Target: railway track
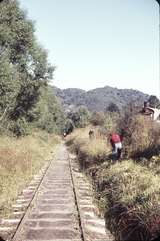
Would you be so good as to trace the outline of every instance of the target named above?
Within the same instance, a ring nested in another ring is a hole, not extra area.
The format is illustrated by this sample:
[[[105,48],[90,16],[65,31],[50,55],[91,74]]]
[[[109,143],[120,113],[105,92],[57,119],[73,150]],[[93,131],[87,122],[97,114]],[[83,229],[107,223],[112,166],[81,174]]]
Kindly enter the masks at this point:
[[[55,160],[46,165],[34,179],[31,183],[28,188],[23,191],[22,195],[18,197],[17,204],[13,206],[14,210],[14,214],[12,218],[4,220],[1,220],[0,227],[0,236],[2,240],[13,241],[46,241],[50,240],[59,241],[113,241],[113,238],[109,232],[106,232],[105,227],[104,220],[97,217],[95,212],[96,208],[92,201],[92,188],[89,182],[83,173],[81,173],[74,157],[69,155],[65,147],[62,143],[58,148],[56,152]]]

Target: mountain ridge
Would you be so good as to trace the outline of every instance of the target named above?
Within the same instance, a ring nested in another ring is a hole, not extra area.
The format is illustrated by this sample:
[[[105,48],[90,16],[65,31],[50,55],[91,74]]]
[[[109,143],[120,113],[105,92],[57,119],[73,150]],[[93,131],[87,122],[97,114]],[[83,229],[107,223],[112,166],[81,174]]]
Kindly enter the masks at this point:
[[[117,105],[119,109],[121,109],[128,104],[132,102],[136,105],[143,105],[143,102],[149,98],[149,95],[142,92],[138,90],[132,89],[120,89],[115,87],[107,86],[97,88],[90,90],[87,91],[82,89],[76,88],[71,88],[61,89],[55,86],[51,86],[52,89],[54,93],[60,101],[66,110],[66,108],[75,108],[79,106],[85,106],[91,111],[105,111],[108,106],[112,103],[116,104]]]

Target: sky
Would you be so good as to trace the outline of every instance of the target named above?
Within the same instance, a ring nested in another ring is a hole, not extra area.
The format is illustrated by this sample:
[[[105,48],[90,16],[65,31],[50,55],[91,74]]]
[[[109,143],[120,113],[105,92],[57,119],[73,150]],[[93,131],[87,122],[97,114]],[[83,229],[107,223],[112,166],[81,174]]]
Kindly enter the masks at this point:
[[[19,0],[21,7],[28,11],[28,17],[35,20],[36,35],[38,40],[48,52],[48,58],[50,63],[56,67],[53,79],[51,83],[60,88],[79,88],[88,90],[108,85],[113,87],[122,88],[130,88],[139,90],[149,94],[160,96],[159,63],[159,11],[157,2],[154,0],[47,0],[43,1],[33,0]]]

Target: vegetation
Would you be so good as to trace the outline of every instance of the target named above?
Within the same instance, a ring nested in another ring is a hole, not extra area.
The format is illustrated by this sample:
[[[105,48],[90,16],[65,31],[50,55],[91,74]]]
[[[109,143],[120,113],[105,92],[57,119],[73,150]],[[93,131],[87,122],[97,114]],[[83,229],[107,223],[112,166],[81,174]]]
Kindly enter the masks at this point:
[[[108,108],[112,110],[115,109],[113,110],[119,111],[117,110],[122,111],[125,106],[129,103],[133,103],[137,106],[141,106],[145,100],[149,98],[149,96],[139,91],[134,90],[130,89],[118,89],[107,86],[103,88],[99,88],[92,90],[86,92],[86,91],[79,89],[71,88],[62,90],[55,87],[53,87],[53,92],[61,101],[61,102],[65,109],[72,107],[76,108],[77,107],[82,106],[82,105],[87,107],[89,111],[94,111],[98,112],[102,111],[104,112],[108,111]],[[110,104],[114,104],[114,107],[112,105]]]
[[[84,129],[78,129],[76,130],[67,138],[66,143],[67,145],[71,145],[72,143],[72,150],[77,153],[78,157],[80,162],[83,167],[87,167],[91,166],[96,163],[100,163],[104,162],[107,158],[110,151],[109,145],[104,138],[101,138],[98,127],[97,129],[93,128],[90,126],[91,127],[87,127]],[[89,137],[89,131],[90,129],[94,129],[94,138],[90,140]]]
[[[20,9],[18,1],[2,0],[0,4],[0,144],[0,216],[6,215],[11,208],[11,204],[18,194],[42,165],[44,161],[50,159],[54,146],[58,141],[56,134],[60,134],[64,131],[69,134],[74,131],[67,139],[66,144],[71,146],[72,151],[76,152],[81,165],[87,173],[92,176],[96,192],[98,205],[106,220],[106,225],[114,234],[117,241],[145,240],[151,240],[160,234],[160,188],[159,184],[160,180],[159,176],[160,170],[159,166],[160,160],[159,152],[160,142],[160,126],[141,115],[138,107],[148,98],[151,107],[159,106],[159,101],[156,96],[149,96],[134,90],[124,90],[108,87],[101,88],[86,92],[78,89],[70,89],[62,90],[49,86],[49,82],[53,75],[55,68],[48,63],[46,51],[38,43],[34,35],[35,29],[33,22],[29,19],[24,11]],[[109,154],[111,150],[108,138],[110,132],[119,132],[123,138],[123,159],[117,163],[111,159]],[[90,129],[95,133],[89,138]],[[129,107],[125,109],[126,103],[132,103]],[[64,114],[61,102],[67,114]]]
[[[148,158],[159,152],[160,142],[160,128],[159,123],[153,122],[147,118],[143,116],[138,114],[138,115],[131,114],[129,117],[127,113],[127,117],[126,115],[120,120],[119,127],[119,132],[122,134],[123,138],[123,155],[126,157],[131,157],[135,158],[142,157],[146,157]]]
[[[150,106],[154,108],[157,107],[159,107],[160,104],[160,100],[156,97],[157,96],[151,95],[148,100]]]
[[[4,0],[0,2],[0,178],[0,216],[8,214],[12,204],[18,193],[22,191],[23,187],[27,185],[34,173],[36,173],[45,161],[51,158],[54,147],[58,140],[55,134],[60,134],[64,128],[65,120],[63,109],[54,94],[53,94],[49,85],[49,81],[52,77],[55,68],[48,63],[47,57],[47,53],[37,41],[34,34],[35,30],[34,24],[27,16],[26,12],[20,8],[18,1]]]
[[[55,98],[51,92],[47,94],[47,86],[52,76],[54,69],[47,61],[47,53],[38,43],[34,34],[35,30],[33,22],[29,19],[24,11],[20,9],[18,1],[2,1],[0,4],[0,129],[2,134],[5,131],[14,133],[17,136],[28,134],[33,122],[39,118],[41,121],[36,123],[41,127],[49,132],[57,130],[57,124],[61,123],[59,112],[60,108]],[[48,130],[42,123],[42,121],[46,115],[46,123],[49,125]],[[45,116],[40,109],[45,109]],[[36,111],[39,106],[39,112]]]
[[[132,161],[129,160],[125,161],[124,161],[111,166],[105,169],[100,167],[95,176],[97,187],[100,192],[99,205],[104,208],[105,218],[107,227],[115,234],[117,240],[150,240],[158,235],[160,231],[159,227],[160,221],[160,214],[159,210],[160,200],[159,193],[160,189],[159,182],[159,177],[145,167],[138,165]]]
[[[84,171],[92,178],[95,191],[95,200],[99,206],[100,214],[101,215],[105,216],[106,226],[114,235],[117,241],[126,240],[126,241],[137,240],[152,240],[155,238],[160,236],[160,205],[159,166],[160,161],[159,150],[160,138],[159,140],[160,132],[159,123],[153,122],[137,113],[134,108],[127,109],[128,111],[122,116],[116,113],[107,112],[102,126],[90,126],[84,129],[80,129],[73,132],[67,140],[67,144],[71,146],[71,150],[77,153],[80,164]],[[110,156],[111,148],[107,136],[109,136],[110,131],[118,132],[123,135],[123,159],[119,162],[115,162]],[[88,133],[90,129],[95,131],[94,139],[89,139]]]
[[[90,113],[86,107],[82,106],[80,106],[80,107],[73,110],[69,110],[67,111],[65,123],[64,128],[64,132],[67,134],[73,133],[71,132],[76,128],[82,128],[86,127],[89,123]]]
[[[51,91],[51,90],[50,86],[44,89],[39,101],[37,104],[37,106],[33,109],[32,113],[33,113],[35,117],[32,118],[36,118],[34,120],[34,126],[39,128],[43,130],[45,130],[49,133],[53,133],[60,134],[62,133],[65,125],[65,121],[66,117],[65,116],[62,108],[56,97],[55,97]]]
[[[103,126],[105,122],[105,116],[103,112],[93,112],[90,120],[91,124],[95,126]]]
[[[112,102],[107,106],[106,111],[107,112],[115,112],[119,113],[119,109],[117,105],[114,103]]]
[[[0,177],[1,175],[0,182],[0,217],[9,214],[11,210],[11,205],[16,197],[29,182],[33,176],[40,168],[47,161],[51,160],[53,157],[53,152],[55,148],[56,143],[60,140],[54,135],[47,134],[46,132],[39,131],[32,133],[32,135],[17,139],[5,136],[0,136]]]

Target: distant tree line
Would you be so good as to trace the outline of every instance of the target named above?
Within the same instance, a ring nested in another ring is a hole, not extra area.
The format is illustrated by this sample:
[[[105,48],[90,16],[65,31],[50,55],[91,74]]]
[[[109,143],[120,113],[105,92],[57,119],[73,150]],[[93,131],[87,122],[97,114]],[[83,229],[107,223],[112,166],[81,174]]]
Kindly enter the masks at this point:
[[[85,106],[82,106],[78,107],[78,108],[74,110],[68,111],[66,115],[66,119],[64,131],[65,132],[68,134],[69,134],[76,128],[82,128],[88,125],[89,123],[91,114]]]

